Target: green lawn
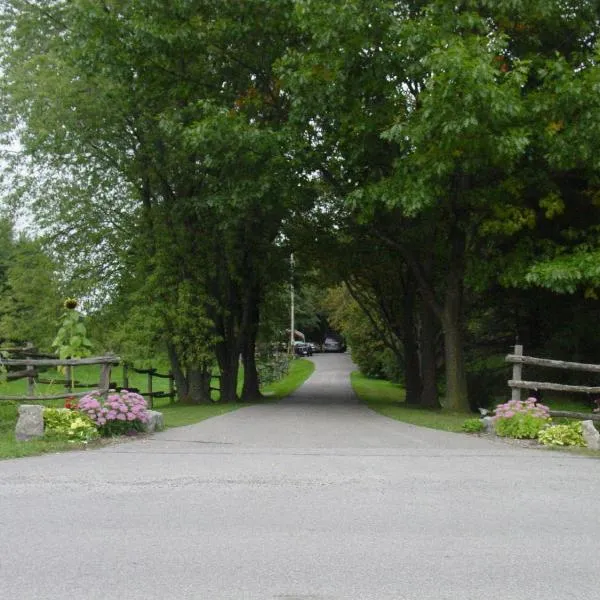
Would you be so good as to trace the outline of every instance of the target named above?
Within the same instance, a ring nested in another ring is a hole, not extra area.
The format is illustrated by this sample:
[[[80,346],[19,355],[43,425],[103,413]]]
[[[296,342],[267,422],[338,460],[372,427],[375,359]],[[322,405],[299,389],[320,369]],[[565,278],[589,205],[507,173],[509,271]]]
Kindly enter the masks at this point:
[[[401,386],[388,381],[368,378],[358,372],[354,372],[351,377],[352,385],[355,392],[370,408],[388,417],[401,421],[425,427],[454,432],[461,432],[463,422],[468,418],[475,418],[479,415],[472,413],[459,413],[442,410],[437,411],[408,407],[404,403],[405,392]],[[590,413],[591,409],[588,403],[579,398],[560,396],[545,396],[541,401],[554,410],[566,410]],[[497,398],[497,405],[510,400],[510,390],[505,398]],[[568,420],[555,418],[555,423],[565,422]]]
[[[50,380],[54,383],[46,384],[36,384],[35,395],[48,395],[61,393],[65,391],[65,385],[54,382],[66,379],[65,375],[53,369],[49,369],[40,374],[40,378]],[[79,382],[92,385],[87,388],[76,388],[77,392],[96,387],[100,377],[100,366],[94,365],[74,367],[74,378]],[[20,379],[15,381],[0,383],[0,395],[27,395],[27,379]],[[129,381],[128,385],[147,392],[148,382],[148,375],[135,373],[130,368],[128,376]],[[113,368],[111,372],[111,381],[123,387],[123,367],[120,365]],[[168,391],[169,385],[167,378],[153,378],[153,391]],[[159,372],[167,374],[168,368],[159,368]]]
[[[351,376],[352,387],[361,400],[367,404],[370,408],[381,414],[394,419],[420,426],[452,432],[460,432],[465,419],[474,417],[473,413],[457,413],[441,410],[437,411],[408,407],[404,404],[405,392],[401,386],[388,381],[368,378],[359,372],[353,372]]]
[[[14,437],[14,430],[17,418],[17,403],[4,401],[0,401],[0,458],[13,458],[74,449],[81,449],[83,445],[39,439],[27,442],[17,442]],[[166,427],[174,427],[191,424],[235,410],[249,404],[241,403],[221,404],[217,402],[211,404],[189,405],[170,403],[168,398],[155,399],[154,408],[163,412]],[[304,359],[297,359],[291,362],[288,375],[279,381],[264,387],[263,393],[269,394],[264,401],[276,401],[290,394],[306,380],[314,370],[314,363]],[[3,394],[25,394],[25,384],[19,381],[3,385]],[[145,392],[145,375],[130,375],[130,387],[138,387]],[[155,380],[154,390],[168,389],[168,380]],[[44,406],[63,406],[63,400],[43,402]],[[22,387],[14,389],[14,383],[21,383]],[[38,393],[51,393],[46,389]],[[12,388],[7,393],[5,386]],[[62,391],[59,385],[56,390]],[[75,377],[80,378],[79,373]]]

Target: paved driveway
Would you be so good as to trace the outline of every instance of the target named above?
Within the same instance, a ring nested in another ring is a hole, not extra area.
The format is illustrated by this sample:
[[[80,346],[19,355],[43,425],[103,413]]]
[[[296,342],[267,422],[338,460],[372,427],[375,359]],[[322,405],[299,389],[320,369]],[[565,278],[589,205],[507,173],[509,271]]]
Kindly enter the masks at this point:
[[[280,404],[253,406],[189,427],[173,429],[144,440],[88,451],[0,462],[0,596],[9,599],[192,599],[207,600],[248,599],[313,600],[368,599],[445,600],[493,599],[596,600],[600,594],[600,461],[568,455],[516,448],[500,443],[413,427],[378,416],[359,404],[349,388],[350,361],[346,355],[317,355],[317,371],[299,392]]]

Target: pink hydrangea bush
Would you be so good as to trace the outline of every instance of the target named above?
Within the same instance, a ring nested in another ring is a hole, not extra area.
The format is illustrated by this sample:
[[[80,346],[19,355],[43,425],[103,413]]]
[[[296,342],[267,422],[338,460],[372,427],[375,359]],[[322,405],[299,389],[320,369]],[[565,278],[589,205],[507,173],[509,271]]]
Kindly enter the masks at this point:
[[[504,437],[523,438],[535,439],[540,431],[550,423],[550,413],[548,407],[537,402],[536,398],[531,397],[524,401],[512,400],[508,402],[497,406],[494,412],[494,427],[497,434]]]
[[[139,394],[125,390],[119,392],[110,392],[103,401],[100,392],[92,392],[79,399],[78,410],[89,417],[96,425],[102,435],[115,435],[141,430],[143,426],[149,419],[146,400]]]

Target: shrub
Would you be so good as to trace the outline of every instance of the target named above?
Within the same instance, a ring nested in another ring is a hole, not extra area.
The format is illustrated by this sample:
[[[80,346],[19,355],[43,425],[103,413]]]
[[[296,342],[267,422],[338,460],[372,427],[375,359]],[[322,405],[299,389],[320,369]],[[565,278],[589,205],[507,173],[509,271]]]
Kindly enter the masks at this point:
[[[484,426],[480,419],[476,418],[471,418],[464,421],[462,426],[462,430],[468,433],[477,433],[483,430]]]
[[[95,424],[89,417],[78,412],[66,409],[54,408],[46,408],[43,415],[44,419],[44,432],[47,437],[63,439],[74,442],[88,442],[98,437],[98,430]]]
[[[524,438],[535,439],[540,431],[550,422],[549,410],[547,406],[537,403],[536,398],[529,398],[525,401],[512,400],[504,404],[500,405],[495,409],[494,420],[494,427],[497,434],[502,437],[510,437],[520,439]]]
[[[581,421],[571,423],[555,425],[542,430],[538,433],[538,438],[541,443],[545,445],[570,446],[585,446],[585,442],[583,437]]]
[[[101,434],[107,436],[124,434],[133,431],[140,431],[148,420],[147,405],[145,399],[139,394],[125,390],[109,393],[104,401],[99,392],[92,392],[81,398],[78,405],[78,410],[89,417],[96,425]]]

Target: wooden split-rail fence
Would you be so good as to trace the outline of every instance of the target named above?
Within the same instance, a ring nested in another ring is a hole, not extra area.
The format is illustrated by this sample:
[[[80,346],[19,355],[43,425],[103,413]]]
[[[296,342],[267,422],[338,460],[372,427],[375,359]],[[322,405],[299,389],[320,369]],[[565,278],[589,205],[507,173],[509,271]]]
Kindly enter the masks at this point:
[[[549,382],[523,380],[523,366],[528,365],[573,371],[600,373],[600,365],[570,362],[527,356],[523,355],[523,346],[518,344],[513,347],[515,352],[506,356],[506,361],[513,364],[512,378],[507,382],[512,391],[511,400],[521,400],[521,390],[528,390],[532,392],[547,390],[563,392],[582,393],[590,395],[597,394],[600,399],[600,386],[567,385]],[[586,413],[570,411],[561,411],[551,410],[550,415],[556,417],[564,417],[588,420],[600,421],[600,413]]]
[[[78,359],[58,359],[50,355],[44,355],[29,351],[27,356],[20,358],[4,358],[0,355],[0,365],[12,368],[3,375],[9,381],[26,378],[28,391],[26,395],[6,395],[0,394],[0,400],[6,400],[20,402],[52,400],[66,398],[80,398],[94,391],[104,394],[113,389],[119,391],[123,389],[131,389],[129,385],[129,376],[130,372],[147,375],[147,391],[134,390],[147,398],[149,407],[153,406],[153,399],[168,397],[172,403],[176,396],[175,380],[172,373],[160,373],[156,368],[138,369],[127,363],[123,363],[123,376],[122,387],[115,382],[111,382],[111,368],[121,363],[121,359],[117,356],[111,355]],[[72,371],[76,366],[100,365],[100,374],[98,383],[83,383],[72,378]],[[35,394],[35,386],[40,383],[63,385],[65,389],[59,393],[40,395]],[[47,368],[65,368],[65,379],[45,379],[40,377],[40,373]],[[153,378],[169,379],[169,391],[154,391]],[[76,388],[85,388],[86,391],[76,392]],[[19,353],[23,353],[27,349],[19,349]]]

